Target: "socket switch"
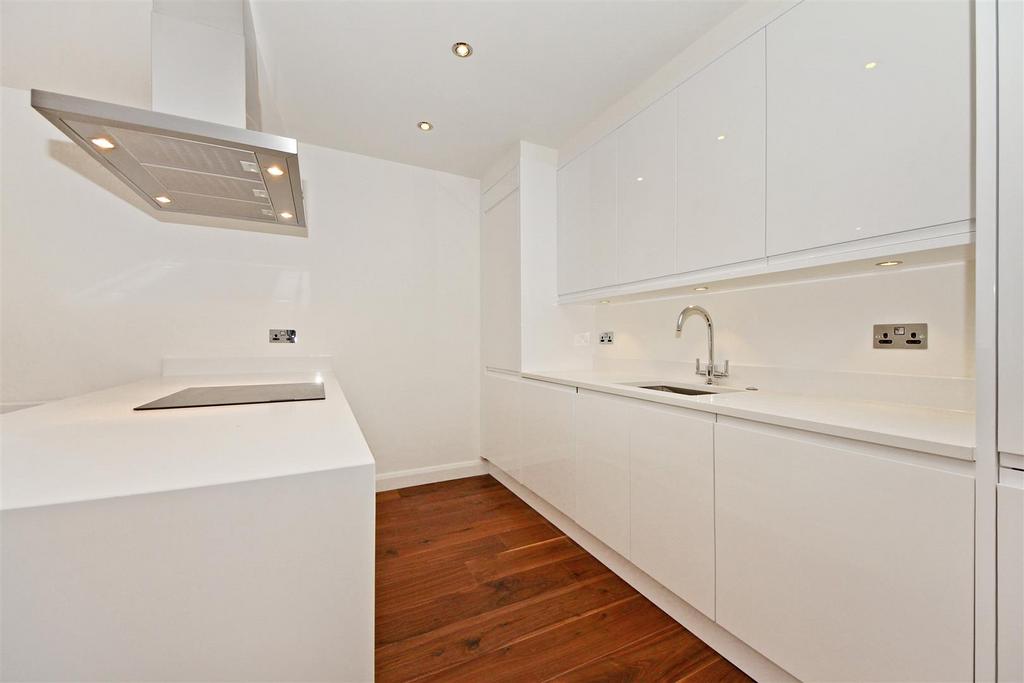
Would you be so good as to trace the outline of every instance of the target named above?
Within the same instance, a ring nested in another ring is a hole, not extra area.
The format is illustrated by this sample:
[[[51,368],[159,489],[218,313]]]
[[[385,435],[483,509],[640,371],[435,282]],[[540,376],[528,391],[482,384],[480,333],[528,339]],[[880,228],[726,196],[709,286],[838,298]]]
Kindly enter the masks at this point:
[[[898,324],[877,324],[873,326],[873,348],[880,349],[928,349],[928,323],[900,323]]]

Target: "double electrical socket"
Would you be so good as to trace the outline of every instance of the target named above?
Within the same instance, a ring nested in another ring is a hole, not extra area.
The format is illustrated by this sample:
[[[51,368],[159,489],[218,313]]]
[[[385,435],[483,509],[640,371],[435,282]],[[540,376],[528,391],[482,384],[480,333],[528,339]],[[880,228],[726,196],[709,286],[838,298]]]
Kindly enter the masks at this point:
[[[911,324],[907,323],[898,324],[874,324],[873,329],[873,348],[880,349],[928,349],[928,323]]]
[[[269,343],[295,343],[297,334],[295,329],[269,329]]]
[[[599,338],[599,345],[609,345],[614,343],[614,331],[606,331],[600,333]]]

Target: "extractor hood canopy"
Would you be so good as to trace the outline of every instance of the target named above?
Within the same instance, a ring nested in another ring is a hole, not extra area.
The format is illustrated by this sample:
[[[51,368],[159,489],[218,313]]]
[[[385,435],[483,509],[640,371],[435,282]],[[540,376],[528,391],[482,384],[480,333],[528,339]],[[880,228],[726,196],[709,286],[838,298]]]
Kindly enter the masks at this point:
[[[32,89],[31,105],[136,192],[153,208],[163,213],[179,213],[305,227],[296,140],[255,131],[168,114]]]

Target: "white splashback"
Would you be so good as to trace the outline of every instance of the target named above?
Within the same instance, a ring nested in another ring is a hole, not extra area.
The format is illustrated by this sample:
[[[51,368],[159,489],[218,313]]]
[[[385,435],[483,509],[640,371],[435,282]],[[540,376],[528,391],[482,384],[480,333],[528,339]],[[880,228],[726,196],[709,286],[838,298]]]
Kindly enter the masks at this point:
[[[352,406],[383,473],[477,460],[479,447],[479,181],[300,143],[309,239],[161,222],[139,208],[126,188],[29,106],[28,91],[3,87],[2,132],[2,403],[15,404],[52,400],[159,375],[166,357],[333,356],[333,369]],[[297,344],[268,344],[268,328],[298,329]]]
[[[721,292],[707,292],[640,302],[598,306],[596,332],[615,331],[615,344],[595,347],[595,369],[630,370],[642,375],[663,374],[668,379],[694,379],[694,358],[707,359],[707,343],[703,321],[697,316],[689,317],[680,336],[675,332],[676,316],[685,305],[698,304],[708,309],[714,321],[717,360],[731,360],[729,384],[787,392],[972,410],[974,397],[974,289],[973,262],[961,262],[903,270],[877,270],[868,274]],[[929,323],[929,344],[926,350],[880,350],[871,348],[873,323]]]

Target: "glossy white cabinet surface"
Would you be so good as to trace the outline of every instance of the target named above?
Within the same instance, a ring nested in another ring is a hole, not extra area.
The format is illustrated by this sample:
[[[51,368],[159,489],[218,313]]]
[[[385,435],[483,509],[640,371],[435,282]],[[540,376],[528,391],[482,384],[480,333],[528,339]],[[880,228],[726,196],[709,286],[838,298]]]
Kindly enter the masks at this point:
[[[801,680],[864,681],[970,681],[973,676],[974,477],[885,458],[876,447],[749,423],[715,424],[717,622]]]
[[[765,257],[765,34],[763,30],[739,45],[677,88],[678,106],[678,198],[675,272],[687,272]]]
[[[609,136],[557,171],[558,191],[558,293],[564,293],[585,290],[614,284],[617,280],[616,193],[616,136]]]
[[[580,391],[576,398],[576,521],[585,529],[621,555],[629,558],[629,400],[584,391]]]
[[[997,487],[998,518],[997,523],[998,537],[997,541],[998,563],[997,567],[998,585],[997,632],[998,636],[997,657],[997,676],[999,683],[1018,683],[1024,680],[1024,473],[1004,468],[1001,472],[1001,482]]]
[[[520,295],[520,193],[518,188],[484,213],[481,220],[481,349],[482,363],[486,367],[516,371],[520,370],[521,326]]]
[[[999,28],[999,219],[999,386],[998,447],[1000,451],[1024,455],[1024,126],[1021,122],[1024,118],[1024,4],[1018,0],[998,0]]]
[[[574,408],[576,393],[575,388],[523,379],[519,386],[521,413],[521,483],[545,500],[571,517],[575,508],[575,467]]]
[[[520,423],[520,399],[519,394],[522,383],[515,375],[484,371],[481,381],[481,444],[482,456],[517,480],[521,480],[521,446],[519,437]]]
[[[767,254],[773,255],[964,220],[972,217],[972,12],[969,0],[930,2],[806,0],[767,27]]]
[[[629,480],[630,484],[630,559],[634,564],[685,601],[713,619],[715,606],[714,457],[714,416],[681,409],[635,401],[630,406]]]
[[[676,98],[670,93],[636,116],[617,131],[618,153],[617,185],[618,189],[618,281],[629,282],[675,273],[674,255],[676,235]]]

